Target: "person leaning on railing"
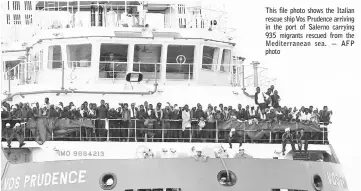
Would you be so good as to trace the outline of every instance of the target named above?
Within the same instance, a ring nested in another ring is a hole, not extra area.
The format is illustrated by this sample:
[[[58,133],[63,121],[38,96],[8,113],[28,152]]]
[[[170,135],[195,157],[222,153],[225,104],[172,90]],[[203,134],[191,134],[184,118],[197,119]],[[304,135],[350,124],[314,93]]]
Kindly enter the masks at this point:
[[[162,128],[164,132],[164,137],[166,141],[171,141],[171,139],[169,139],[171,134],[169,129],[171,129],[170,122],[171,116],[171,112],[172,112],[170,108],[170,105],[166,105],[164,111],[163,109],[162,124]]]
[[[105,104],[105,101],[103,100],[101,100],[101,103],[97,110],[98,110],[97,114],[97,118],[102,119],[96,121],[96,137],[101,140],[104,140],[106,130],[105,127],[105,120],[103,120],[107,118],[107,116],[108,110]]]
[[[116,141],[120,141],[119,139],[120,135],[119,122],[118,120],[110,120],[112,119],[116,119],[120,118],[119,114],[117,112],[114,108],[112,108],[108,111],[107,116],[107,118],[110,119],[109,122],[109,140]]]
[[[319,140],[325,140],[325,143],[328,144],[328,132],[327,134],[328,129],[327,127],[331,122],[330,120],[332,115],[332,111],[329,111],[327,106],[324,106],[322,111],[321,109],[319,113],[320,115],[320,123],[322,124],[321,129],[322,133],[319,134]]]
[[[204,136],[202,137],[204,142],[207,142],[205,141],[209,140],[214,137],[213,134],[213,128],[214,130],[215,121],[213,108],[209,103],[207,111],[205,113],[206,124],[204,129],[205,131],[203,133]]]
[[[138,111],[138,107],[135,107],[135,103],[131,103],[131,107],[129,108],[130,114],[130,125],[129,125],[131,129],[130,132],[131,130],[131,140],[137,140],[136,139],[136,138],[139,134],[139,130],[136,130],[136,121],[135,121]],[[139,128],[138,126],[137,128]],[[134,136],[134,139],[133,138]]]
[[[204,127],[205,123],[204,121],[205,117],[205,114],[203,110],[202,111],[202,106],[199,102],[197,105],[197,108],[195,112],[195,118],[198,120],[197,123],[198,128],[195,128],[193,131],[193,135],[194,135],[193,137],[197,140],[201,138],[201,131]]]
[[[182,137],[185,138],[181,141],[184,142],[182,141],[188,142],[188,138],[190,137],[189,132],[190,134],[191,122],[191,118],[190,111],[188,107],[188,105],[185,105],[183,110],[182,111]]]
[[[272,109],[261,109],[257,105],[256,108],[247,106],[245,111],[241,106],[237,113],[231,106],[224,106],[220,103],[219,108],[210,106],[206,113],[211,111],[214,124],[217,119],[217,124],[223,120],[228,120],[231,118],[237,118],[243,121],[249,120],[250,124],[260,121],[295,122],[302,122],[308,124],[314,124],[320,122],[326,125],[330,123],[330,119],[332,112],[325,106],[323,110],[319,111],[311,106],[308,108],[303,107],[299,110],[285,107]],[[16,120],[22,120],[18,122],[25,122],[30,118],[35,119],[39,117],[57,117],[70,119],[91,118],[98,118],[102,119],[111,118],[113,110],[109,108],[109,104],[104,104],[97,109],[96,103],[90,103],[87,109],[87,102],[82,103],[80,110],[71,101],[68,106],[63,107],[59,102],[59,106],[48,108],[47,104],[41,109],[38,103],[32,104],[30,108],[28,103],[19,103],[11,106],[6,102],[2,102],[2,116],[10,116],[8,118]],[[146,103],[149,116],[145,111],[144,106],[137,111],[137,107],[132,104],[132,110],[136,111],[136,117],[142,117],[137,122],[137,137],[140,137],[138,133],[142,132],[145,123],[144,119],[147,119],[146,124],[151,130],[156,120],[163,120],[162,127],[156,127],[156,129],[174,129],[164,134],[164,138],[171,140],[189,138],[189,136],[183,136],[181,129],[181,112],[175,104],[175,110],[169,103],[169,119],[175,120],[167,123],[164,122],[164,109],[160,108],[156,109],[158,111],[156,116],[151,104]],[[202,109],[201,105],[197,103],[197,109],[192,108],[191,119],[199,120],[193,124],[192,140],[195,141],[199,138],[199,133],[208,140],[215,138],[215,128],[208,126],[211,124],[209,118]],[[104,120],[95,120],[95,125],[97,129],[97,137],[99,137],[99,130],[105,131]],[[327,139],[327,130],[321,126],[322,130],[326,131],[317,134],[317,140]],[[121,104],[116,112],[119,117],[123,112],[125,104]],[[160,141],[162,131],[158,130],[156,137]],[[207,127],[203,129],[204,125],[204,118],[207,122]],[[220,131],[218,138],[222,140],[222,132]],[[102,118],[101,112],[107,112]],[[85,133],[86,136],[91,136],[91,133]],[[123,125],[127,130],[130,126]],[[135,136],[130,132],[129,137]],[[170,128],[166,128],[168,123]],[[142,113],[139,116],[138,112]],[[213,133],[208,132],[213,130]],[[163,118],[161,113],[163,111]],[[111,130],[113,126],[111,123]],[[125,136],[128,137],[127,132]],[[131,126],[132,129],[136,128]],[[117,134],[115,137],[119,137]]]
[[[192,107],[191,111],[190,109],[191,123],[191,133],[190,131],[192,140],[194,143],[195,138],[194,140],[195,137],[194,132],[197,127],[198,122],[197,124],[196,113],[196,107]]]
[[[154,123],[154,129],[157,129],[153,132],[155,132],[155,137],[158,138],[154,141],[160,141],[160,139],[162,136],[162,131],[160,130],[162,127],[162,123],[163,113],[162,104],[159,102],[158,102],[154,110],[155,118],[156,121]]]
[[[123,108],[121,117],[122,119],[121,124],[121,128],[120,132],[122,141],[129,141],[128,135],[131,136],[133,131],[130,130],[131,124],[130,122],[131,118],[131,113],[129,109],[128,108],[128,104],[126,103],[124,103],[124,107]]]

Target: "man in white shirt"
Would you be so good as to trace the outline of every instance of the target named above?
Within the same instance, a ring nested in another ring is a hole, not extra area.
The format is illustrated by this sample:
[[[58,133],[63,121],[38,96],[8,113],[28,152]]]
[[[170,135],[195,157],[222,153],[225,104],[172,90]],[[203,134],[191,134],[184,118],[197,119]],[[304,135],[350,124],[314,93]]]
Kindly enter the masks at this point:
[[[47,108],[47,109],[51,109],[50,108],[49,98],[47,97],[46,96],[44,106],[48,107]]]
[[[184,110],[182,112],[182,126],[183,134],[183,138],[189,138],[190,134],[191,122],[190,109],[189,111],[188,105],[185,105]]]
[[[265,104],[264,96],[260,89],[260,87],[258,87],[256,88],[255,99],[254,97],[255,101],[255,104],[258,105],[259,105],[260,109],[262,109],[266,107]]]

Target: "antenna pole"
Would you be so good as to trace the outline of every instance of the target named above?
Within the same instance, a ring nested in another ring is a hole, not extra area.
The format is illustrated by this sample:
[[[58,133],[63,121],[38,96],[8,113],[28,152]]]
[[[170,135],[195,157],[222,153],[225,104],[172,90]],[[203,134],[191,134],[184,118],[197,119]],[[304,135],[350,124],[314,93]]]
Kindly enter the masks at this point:
[[[62,61],[62,83],[61,90],[64,90],[64,61]]]

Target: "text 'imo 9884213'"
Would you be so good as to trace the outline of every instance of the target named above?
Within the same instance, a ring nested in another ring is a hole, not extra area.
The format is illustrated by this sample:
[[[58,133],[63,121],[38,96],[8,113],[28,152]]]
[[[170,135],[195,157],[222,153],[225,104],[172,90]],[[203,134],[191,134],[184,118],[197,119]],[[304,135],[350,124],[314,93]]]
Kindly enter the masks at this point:
[[[347,185],[337,157],[327,138],[327,132],[332,112],[326,107],[319,111],[313,107],[297,109],[280,106],[280,97],[275,89],[276,80],[266,76],[267,69],[259,66],[260,62],[245,63],[245,58],[236,55],[234,30],[227,27],[227,12],[199,2],[97,1],[3,1],[2,6],[3,21],[2,52],[3,71],[2,76],[2,189],[7,190],[147,190],[269,190],[290,190],[315,191],[348,190]]]

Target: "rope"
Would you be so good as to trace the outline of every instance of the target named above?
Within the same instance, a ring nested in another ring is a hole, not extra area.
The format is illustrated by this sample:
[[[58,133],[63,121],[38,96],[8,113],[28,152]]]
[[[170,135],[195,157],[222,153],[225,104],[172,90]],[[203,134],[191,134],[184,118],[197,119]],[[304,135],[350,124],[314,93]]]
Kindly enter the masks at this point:
[[[3,173],[2,174],[1,179],[2,181],[7,172],[9,165],[10,167],[10,163],[11,162],[7,161],[6,162]]]
[[[230,179],[229,171],[223,159],[224,158],[220,156],[219,158],[220,158],[225,169],[227,174],[227,180],[231,180]]]

